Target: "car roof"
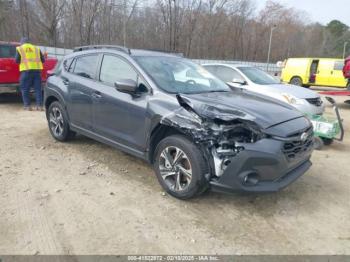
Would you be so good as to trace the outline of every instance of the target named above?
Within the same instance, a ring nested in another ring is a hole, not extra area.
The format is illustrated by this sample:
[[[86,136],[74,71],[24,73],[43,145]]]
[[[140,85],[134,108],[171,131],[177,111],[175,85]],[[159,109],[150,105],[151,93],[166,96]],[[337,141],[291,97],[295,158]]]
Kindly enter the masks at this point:
[[[150,56],[173,57],[182,57],[182,53],[172,53],[164,51],[153,50],[135,49],[131,49],[119,46],[105,45],[103,46],[88,46],[78,47],[74,48],[74,52],[73,53],[66,56],[66,58],[73,57],[83,54],[89,54],[105,52],[119,54],[128,56],[133,57]]]
[[[245,67],[255,67],[250,65],[245,64],[227,63],[205,63],[201,65],[204,66],[223,66],[232,68]]]

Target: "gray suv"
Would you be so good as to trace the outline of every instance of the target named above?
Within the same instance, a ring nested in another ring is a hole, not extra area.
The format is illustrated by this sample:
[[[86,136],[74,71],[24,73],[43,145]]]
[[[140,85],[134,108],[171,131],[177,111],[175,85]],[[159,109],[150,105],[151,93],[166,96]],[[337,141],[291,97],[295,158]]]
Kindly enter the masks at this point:
[[[305,173],[311,166],[310,158],[313,146],[313,130],[310,121],[292,107],[277,100],[244,90],[238,89],[232,92],[229,87],[200,66],[177,55],[145,50],[133,50],[116,46],[88,46],[78,48],[59,63],[49,79],[45,88],[45,98],[46,114],[50,132],[55,139],[63,142],[72,138],[78,133],[107,144],[147,161],[152,164],[160,184],[172,196],[182,199],[191,198],[209,189],[224,192],[240,191],[253,192],[273,192],[284,188]]]

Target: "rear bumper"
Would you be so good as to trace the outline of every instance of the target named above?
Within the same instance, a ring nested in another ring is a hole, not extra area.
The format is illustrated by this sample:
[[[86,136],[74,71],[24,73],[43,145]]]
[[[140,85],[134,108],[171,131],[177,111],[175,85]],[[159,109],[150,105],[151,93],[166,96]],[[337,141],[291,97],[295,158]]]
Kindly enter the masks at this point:
[[[276,192],[288,186],[304,174],[312,165],[310,159],[312,151],[312,146],[296,156],[292,159],[288,158],[283,152],[282,149],[284,144],[283,142],[270,139],[265,139],[254,144],[247,144],[246,149],[233,158],[221,177],[211,181],[211,188],[213,191],[224,192],[254,192],[258,193],[267,192]],[[249,183],[249,179],[247,182],[247,177],[252,177],[255,179],[255,183]]]
[[[5,93],[14,93],[19,92],[19,84],[17,83],[13,83],[15,84],[0,84],[0,94]]]

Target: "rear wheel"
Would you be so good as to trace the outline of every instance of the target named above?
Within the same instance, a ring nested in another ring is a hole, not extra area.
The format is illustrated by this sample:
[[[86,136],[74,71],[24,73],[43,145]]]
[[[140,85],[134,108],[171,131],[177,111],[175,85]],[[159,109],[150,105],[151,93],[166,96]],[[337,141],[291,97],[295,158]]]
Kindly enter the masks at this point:
[[[66,113],[62,105],[57,101],[54,101],[56,102],[51,103],[48,109],[47,115],[49,128],[51,135],[57,140],[62,142],[72,138],[75,136],[75,132],[71,131],[68,122],[68,118]]]
[[[162,140],[158,145],[155,151],[155,155],[154,168],[159,182],[165,191],[176,198],[183,199],[188,199],[200,194],[206,190],[209,186],[209,183],[205,177],[205,174],[208,174],[208,168],[201,151],[189,140],[183,136],[177,135],[170,136]]]
[[[298,86],[302,86],[303,84],[302,79],[299,77],[294,77],[290,80],[290,84]]]

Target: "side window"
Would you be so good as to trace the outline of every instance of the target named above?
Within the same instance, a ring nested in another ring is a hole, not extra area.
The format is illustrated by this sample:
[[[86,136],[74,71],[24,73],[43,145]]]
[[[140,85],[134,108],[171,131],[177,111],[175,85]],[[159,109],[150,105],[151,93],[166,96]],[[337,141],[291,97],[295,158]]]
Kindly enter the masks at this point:
[[[134,70],[132,66],[122,59],[112,55],[104,55],[101,67],[100,74],[100,81],[109,84],[114,85],[115,82],[122,79],[130,79],[136,81],[138,80],[138,75],[136,71]]]
[[[77,59],[75,58],[71,64],[70,65],[68,69],[68,72],[73,73]]]
[[[0,58],[14,58],[16,53],[16,47],[11,45],[0,45]]]
[[[344,64],[344,62],[340,61],[336,61],[334,64],[334,70],[343,70]]]
[[[98,55],[88,55],[86,56],[78,57],[75,62],[74,71],[73,69],[74,74],[91,79],[93,79],[95,75],[95,72],[96,66],[98,62]]]
[[[214,66],[204,66],[204,68],[212,74],[215,75],[216,73],[216,67]]]
[[[232,82],[233,79],[243,80],[243,79],[239,74],[239,73],[232,69],[227,67],[222,66],[218,66],[220,67],[217,67],[217,71],[216,74],[222,81],[227,82]]]
[[[69,71],[70,65],[72,64],[73,58],[70,58],[63,61],[63,67],[65,71]]]

